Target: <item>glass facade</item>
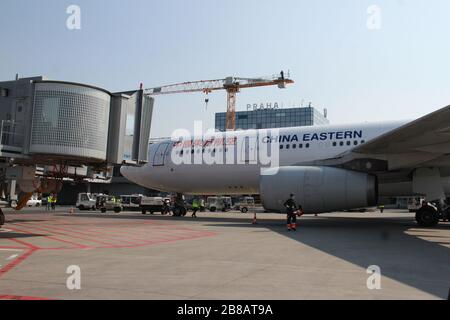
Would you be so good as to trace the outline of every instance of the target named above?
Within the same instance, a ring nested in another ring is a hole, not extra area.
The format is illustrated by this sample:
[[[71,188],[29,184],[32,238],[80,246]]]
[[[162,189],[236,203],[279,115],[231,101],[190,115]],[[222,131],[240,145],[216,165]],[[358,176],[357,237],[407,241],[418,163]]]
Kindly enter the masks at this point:
[[[261,109],[249,111],[244,111],[236,112],[236,129],[240,129],[244,130],[249,129],[259,129],[276,128],[301,126],[324,125],[329,123],[328,119],[313,107],[299,107],[297,108],[275,109]],[[225,131],[226,127],[226,112],[221,113],[216,113],[215,118],[215,129],[221,131]]]
[[[51,82],[41,82],[35,84],[35,94],[31,128],[30,153],[61,155],[105,160],[106,156],[111,96],[102,90],[75,84]]]

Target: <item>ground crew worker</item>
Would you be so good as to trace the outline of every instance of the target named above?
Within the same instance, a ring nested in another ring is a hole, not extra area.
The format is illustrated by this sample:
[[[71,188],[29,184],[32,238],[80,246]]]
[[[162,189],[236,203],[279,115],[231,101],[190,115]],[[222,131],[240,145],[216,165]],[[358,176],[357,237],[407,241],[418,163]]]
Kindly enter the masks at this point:
[[[200,205],[200,211],[203,212],[205,211],[205,201],[202,197],[199,201]]]
[[[50,211],[51,209],[52,197],[50,194],[47,198],[47,202],[46,207],[47,211]]]
[[[196,217],[196,213],[200,208],[200,202],[198,198],[194,198],[192,205],[193,212],[192,216],[193,218],[195,217],[196,219],[197,215]]]
[[[54,212],[56,208],[56,206],[57,199],[56,195],[53,195],[52,198],[51,207]]]
[[[297,216],[299,216],[303,214],[303,210],[301,206],[297,206],[296,202],[295,201],[295,197],[292,193],[289,198],[284,204],[285,208],[286,206],[287,220],[287,227],[288,231],[292,231],[290,230],[296,231],[296,222]]]

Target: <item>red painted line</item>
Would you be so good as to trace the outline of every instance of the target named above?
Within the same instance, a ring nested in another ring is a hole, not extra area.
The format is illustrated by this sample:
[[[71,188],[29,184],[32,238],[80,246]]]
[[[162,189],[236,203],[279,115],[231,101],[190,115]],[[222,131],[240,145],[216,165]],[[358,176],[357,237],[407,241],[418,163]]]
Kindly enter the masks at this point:
[[[197,237],[187,238],[175,238],[170,240],[156,241],[150,241],[136,245],[127,245],[123,246],[119,245],[103,246],[97,247],[98,248],[110,249],[127,248],[132,248],[141,247],[153,244],[170,243],[176,242],[182,240],[192,240],[201,238],[205,238],[201,236]]]
[[[117,232],[121,232],[123,234],[128,236],[128,231],[132,233],[132,235],[138,234],[140,235],[147,236],[151,236],[155,234],[155,232],[162,232],[167,235],[166,231],[170,231],[171,234],[177,233],[181,233],[184,234],[187,230],[190,234],[194,233],[205,234],[209,234],[212,232],[208,231],[194,230],[189,228],[177,227],[166,227],[162,228],[161,226],[156,226],[155,228],[147,229],[138,228],[138,229],[123,228],[119,229],[115,228],[109,228],[112,230],[117,230]],[[93,227],[97,229],[103,229],[100,227]],[[214,234],[216,233],[211,233]]]
[[[132,244],[134,244],[134,242],[129,241],[118,238],[122,235],[124,235],[124,233],[119,231],[114,231],[117,229],[109,228],[96,228],[91,226],[90,225],[88,229],[83,229],[83,232],[76,231],[78,232],[76,233],[84,234],[90,236],[98,237],[100,236],[105,238],[106,239],[111,239],[116,241],[118,240]],[[111,232],[106,232],[109,231]]]
[[[150,236],[150,240],[160,239],[161,235],[160,236],[155,238],[155,234],[155,230],[153,229],[141,230],[143,232],[136,232],[140,230],[131,230],[124,232],[120,229],[112,229],[111,227],[112,232],[114,232],[123,236],[127,238],[131,238],[135,240],[142,241],[148,241]],[[168,240],[173,238],[173,236],[169,235],[168,236],[166,232],[161,236],[165,236],[161,239],[166,239]],[[156,232],[161,233],[161,231],[160,230],[156,230]],[[106,227],[105,230],[100,231],[104,233],[105,233]],[[139,234],[137,238],[136,234]],[[103,229],[101,228],[96,228],[99,229]]]
[[[110,235],[115,240],[119,240],[122,242],[127,242],[132,244],[137,245],[137,244],[130,241],[123,240],[122,238],[118,238],[117,235],[122,236],[136,240],[140,241],[140,242],[148,240],[149,236],[152,237],[151,240],[155,240],[154,235],[155,228],[145,230],[126,228],[121,228],[99,227],[89,226],[89,230],[84,230],[84,232],[92,232],[94,236],[99,234],[99,232],[104,235]],[[162,240],[168,240],[173,239],[173,236],[168,235]],[[184,229],[190,231],[190,233],[196,233],[196,231],[189,229]],[[179,231],[175,229],[167,229],[173,232],[173,231]],[[156,230],[157,232],[161,232],[161,230]],[[136,235],[137,234],[140,236],[136,237]],[[161,239],[159,237],[155,239]]]
[[[79,249],[86,249],[91,247],[81,244],[66,240],[62,239],[52,236],[45,236],[45,238],[56,241],[65,243],[70,244],[78,248]],[[64,249],[64,247],[61,248]]]
[[[139,247],[152,244],[159,243],[168,243],[181,240],[186,240],[215,235],[215,233],[199,232],[194,231],[194,234],[177,237],[170,236],[162,238],[161,237],[149,239],[140,239],[141,243],[135,243],[117,238],[114,240],[122,242],[127,242],[131,245],[116,244],[112,243],[107,243],[96,240],[88,240],[92,238],[76,236],[72,234],[68,234],[59,232],[51,229],[53,227],[45,227],[47,228],[37,227],[34,228],[47,232],[52,232],[60,234],[65,236],[78,238],[86,241],[98,243],[103,244],[102,246],[97,246],[96,248],[125,248]],[[54,228],[70,232],[71,231],[63,228],[58,228],[54,227]],[[50,248],[53,250],[57,250],[64,249],[66,248]],[[96,247],[91,247],[85,246],[85,249],[90,248],[94,248]],[[86,234],[78,231],[73,231],[77,233]],[[194,230],[186,229],[185,230],[193,231]],[[176,230],[170,229],[172,231]],[[20,225],[23,226],[23,224]]]
[[[96,240],[89,240],[89,238],[77,236],[76,235],[64,233],[49,229],[48,228],[36,227],[33,226],[33,228],[47,232],[55,233],[61,235],[70,237],[75,238],[81,239],[82,240],[99,244],[108,245],[112,244]],[[20,224],[21,226],[26,227],[25,225]]]
[[[15,238],[12,238],[10,239],[9,240],[23,245],[30,249],[39,249],[41,248],[29,243]],[[15,231],[18,231],[16,230],[12,229]]]
[[[41,236],[48,239],[55,241],[61,242],[73,245],[81,249],[85,249],[90,247],[84,245],[73,242],[55,237],[56,236],[38,235],[35,236]],[[18,232],[29,233],[29,231],[28,230],[18,229],[17,228],[13,229],[11,227],[11,230]],[[53,250],[60,249],[64,249],[64,247],[60,247],[62,248],[52,248]],[[49,248],[44,248],[47,249]]]
[[[128,241],[111,237],[106,236],[106,237],[101,234],[95,233],[89,233],[78,231],[73,230],[59,227],[54,227],[53,225],[48,227],[43,227],[49,232],[53,232],[70,237],[75,237],[86,241],[100,243],[100,244],[109,245],[113,245],[110,240],[116,241],[120,240],[122,242],[126,242],[132,245],[136,243]],[[106,242],[95,240],[88,240],[93,236],[99,239],[102,235],[103,237],[100,239],[104,239],[109,241],[110,242]],[[74,233],[84,236],[82,237],[78,236],[74,236],[73,233]],[[63,231],[64,233],[54,231],[54,229]]]
[[[112,236],[116,236],[116,238],[114,239],[119,240],[123,239],[119,237],[125,237],[125,239],[130,239],[141,242],[144,241],[148,240],[148,234],[146,235],[140,235],[136,232],[131,233],[125,232],[118,232],[113,229],[109,232],[100,228],[99,227],[99,231],[97,231],[97,233],[102,232],[100,233]],[[129,241],[129,243],[133,243],[131,242]],[[117,237],[118,235],[120,236],[118,237]]]
[[[21,255],[10,263],[4,267],[0,269],[0,277],[4,276],[5,274],[18,265],[24,261],[36,251],[39,249],[37,248],[32,248],[25,253]]]

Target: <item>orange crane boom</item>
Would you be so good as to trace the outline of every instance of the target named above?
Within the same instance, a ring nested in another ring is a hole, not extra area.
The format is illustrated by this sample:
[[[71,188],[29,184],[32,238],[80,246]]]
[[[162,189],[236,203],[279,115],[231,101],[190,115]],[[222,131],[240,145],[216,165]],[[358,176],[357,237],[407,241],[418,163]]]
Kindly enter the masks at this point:
[[[228,130],[235,130],[235,122],[236,94],[242,89],[247,88],[269,86],[277,86],[281,89],[286,87],[286,84],[291,84],[295,82],[289,78],[285,78],[283,71],[279,75],[266,78],[248,78],[228,77],[224,79],[194,81],[175,84],[152,88],[145,89],[143,94],[150,96],[181,93],[200,92],[207,94],[213,91],[222,90],[227,90],[227,105],[226,128]]]

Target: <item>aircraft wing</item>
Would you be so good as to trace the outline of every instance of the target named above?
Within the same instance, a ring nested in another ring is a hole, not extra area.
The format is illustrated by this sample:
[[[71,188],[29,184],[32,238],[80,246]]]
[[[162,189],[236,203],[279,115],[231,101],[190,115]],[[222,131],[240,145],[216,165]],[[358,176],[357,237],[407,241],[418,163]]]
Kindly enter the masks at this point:
[[[314,162],[315,165],[341,166],[356,170],[365,171],[386,171],[408,169],[433,166],[442,167],[450,167],[450,106],[448,106],[406,124],[352,149],[332,159],[328,159]]]

